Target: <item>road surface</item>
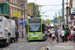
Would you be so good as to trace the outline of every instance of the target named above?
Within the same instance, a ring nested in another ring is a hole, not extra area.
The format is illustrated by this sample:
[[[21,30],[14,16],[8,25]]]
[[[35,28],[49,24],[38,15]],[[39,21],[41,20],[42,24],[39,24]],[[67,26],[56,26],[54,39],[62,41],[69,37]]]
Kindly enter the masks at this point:
[[[48,39],[45,41],[35,41],[27,42],[27,40],[23,39],[19,39],[19,42],[12,43],[8,46],[6,47],[0,46],[0,50],[41,50],[42,47],[49,45],[50,41],[52,44],[52,40]]]

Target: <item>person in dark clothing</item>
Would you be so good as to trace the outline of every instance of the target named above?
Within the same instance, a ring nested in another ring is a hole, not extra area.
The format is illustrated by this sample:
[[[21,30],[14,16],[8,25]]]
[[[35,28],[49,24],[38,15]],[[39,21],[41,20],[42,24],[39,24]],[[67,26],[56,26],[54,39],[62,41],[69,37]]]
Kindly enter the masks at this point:
[[[66,43],[67,41],[67,31],[68,30],[64,29],[65,33],[65,38],[64,36]]]
[[[56,28],[55,33],[57,41],[57,44],[59,40],[58,39],[58,33]]]
[[[19,33],[16,31],[15,35],[16,37],[16,41],[18,42]]]

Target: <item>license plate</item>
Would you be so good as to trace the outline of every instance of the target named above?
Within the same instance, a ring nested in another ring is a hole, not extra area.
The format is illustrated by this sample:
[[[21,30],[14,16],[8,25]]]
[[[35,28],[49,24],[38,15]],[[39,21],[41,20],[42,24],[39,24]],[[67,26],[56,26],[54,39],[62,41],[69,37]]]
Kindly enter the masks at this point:
[[[0,38],[2,38],[1,36]]]
[[[35,33],[34,35],[36,35]]]

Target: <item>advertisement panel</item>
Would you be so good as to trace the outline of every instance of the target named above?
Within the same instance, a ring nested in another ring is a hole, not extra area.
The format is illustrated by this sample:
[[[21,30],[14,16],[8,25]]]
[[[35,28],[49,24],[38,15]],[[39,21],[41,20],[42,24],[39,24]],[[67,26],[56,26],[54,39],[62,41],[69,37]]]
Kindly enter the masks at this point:
[[[13,11],[13,17],[17,17],[17,18],[21,17],[21,11]]]

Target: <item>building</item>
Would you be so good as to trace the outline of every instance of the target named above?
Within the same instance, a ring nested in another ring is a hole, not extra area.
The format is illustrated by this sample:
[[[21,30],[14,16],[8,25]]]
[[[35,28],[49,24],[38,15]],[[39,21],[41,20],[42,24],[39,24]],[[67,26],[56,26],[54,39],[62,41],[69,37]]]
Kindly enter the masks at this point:
[[[27,0],[0,0],[0,16],[3,16],[6,17],[7,19],[14,19],[16,23],[16,26],[17,26],[17,32],[19,30],[18,20],[21,20],[21,17],[24,17],[24,19],[23,20],[26,20],[28,18],[28,13],[27,13]],[[15,17],[13,17],[13,11],[21,11],[21,17],[20,18],[15,18]],[[25,27],[24,27],[25,28]],[[25,29],[24,30],[25,30]],[[25,34],[25,33],[24,33]],[[21,35],[20,36],[21,36]]]
[[[0,0],[0,16],[4,16],[9,19],[9,18],[13,18],[13,11],[21,11],[21,16],[25,16],[24,17],[25,20],[27,18],[27,0]],[[25,15],[24,13],[25,11]],[[24,8],[25,8],[25,9],[24,10]],[[25,17],[26,17],[26,18],[25,18]]]
[[[33,17],[33,5],[27,5],[28,9],[28,14],[29,18],[32,17]]]
[[[69,15],[69,19],[70,17],[69,22],[70,27],[71,26],[75,26],[75,16],[74,18],[75,14],[71,15],[73,14]],[[74,8],[75,10],[75,0],[70,0],[69,8]],[[75,12],[75,11],[74,10],[74,12]],[[73,18],[73,19],[72,20],[72,18]]]

